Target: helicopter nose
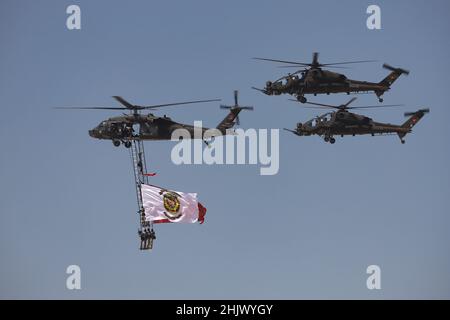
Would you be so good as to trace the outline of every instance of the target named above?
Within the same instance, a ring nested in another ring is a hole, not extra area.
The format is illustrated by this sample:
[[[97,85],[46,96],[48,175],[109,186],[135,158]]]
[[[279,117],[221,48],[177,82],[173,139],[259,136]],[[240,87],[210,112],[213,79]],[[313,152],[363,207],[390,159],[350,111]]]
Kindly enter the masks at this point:
[[[95,130],[89,130],[88,132],[90,137],[95,138],[96,138],[96,134]]]

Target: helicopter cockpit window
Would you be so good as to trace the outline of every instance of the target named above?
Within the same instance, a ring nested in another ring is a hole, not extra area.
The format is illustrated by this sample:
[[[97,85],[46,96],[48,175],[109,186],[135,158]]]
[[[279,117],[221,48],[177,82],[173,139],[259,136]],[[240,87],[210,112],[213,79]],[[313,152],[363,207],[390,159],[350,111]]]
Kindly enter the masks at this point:
[[[317,120],[314,119],[310,120],[304,123],[303,126],[313,128],[316,126],[316,121]]]
[[[329,113],[325,114],[321,117],[322,121],[327,122],[331,120],[331,115],[332,114]]]

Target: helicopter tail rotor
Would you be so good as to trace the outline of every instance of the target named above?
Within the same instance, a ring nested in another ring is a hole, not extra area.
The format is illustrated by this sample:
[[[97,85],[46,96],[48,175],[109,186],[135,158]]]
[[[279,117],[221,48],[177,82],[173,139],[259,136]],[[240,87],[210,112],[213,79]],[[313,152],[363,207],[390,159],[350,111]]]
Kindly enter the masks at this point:
[[[252,111],[254,109],[253,106],[240,106],[238,103],[238,94],[239,96],[238,90],[234,90],[234,100],[235,104],[231,106],[227,105],[220,105],[221,110],[222,109],[228,109],[231,111],[230,112],[225,119],[221,122],[217,128],[221,130],[224,130],[230,128],[235,124],[240,125],[239,113],[243,110],[248,110]],[[257,89],[257,90],[262,91],[261,89]]]
[[[252,111],[255,109],[251,106],[229,106],[221,105],[220,108],[223,109],[228,109],[230,110],[230,114],[228,115],[226,119],[227,119],[229,116],[232,123],[234,120],[236,125],[240,125],[240,121],[239,114],[242,110],[247,110]]]
[[[402,144],[406,143],[405,142],[404,137],[405,137],[407,133],[411,132],[411,130],[419,121],[424,115],[430,111],[430,109],[429,108],[425,108],[423,109],[419,109],[418,111],[414,112],[405,112],[404,115],[409,118],[401,125],[402,131],[401,131],[397,133],[399,137]]]
[[[385,63],[384,65],[383,63],[383,68],[384,68],[391,71],[401,74],[404,74],[409,75],[409,70],[407,70],[400,68],[396,68],[392,66]]]
[[[424,115],[425,113],[429,113],[430,111],[430,109],[429,108],[426,108],[422,109],[417,110],[419,111],[413,112],[405,112],[404,115],[405,117],[412,116],[418,114],[420,114]]]

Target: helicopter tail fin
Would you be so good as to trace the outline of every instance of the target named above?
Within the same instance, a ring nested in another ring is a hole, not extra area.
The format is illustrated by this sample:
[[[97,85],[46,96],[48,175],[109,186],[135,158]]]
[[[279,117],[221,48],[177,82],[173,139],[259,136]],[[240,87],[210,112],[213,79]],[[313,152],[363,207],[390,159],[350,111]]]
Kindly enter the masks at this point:
[[[253,110],[253,107],[248,106],[244,107],[238,106],[221,106],[221,108],[225,109],[229,109],[230,111],[226,117],[220,122],[216,128],[222,132],[224,135],[226,131],[226,130],[231,128],[236,124],[240,125],[239,124],[239,113],[243,110]]]
[[[387,64],[383,64],[383,68],[387,69],[391,71],[392,72],[381,81],[380,80],[379,84],[384,86],[389,87],[403,74],[409,75],[409,71],[401,68],[395,68]]]
[[[424,108],[426,109],[421,109],[415,112],[408,112],[404,113],[405,116],[409,116],[409,118],[400,126],[405,130],[401,132],[398,132],[398,135],[403,144],[404,142],[403,138],[405,137],[407,133],[411,132],[411,130],[419,121],[424,115],[430,111],[428,108]]]

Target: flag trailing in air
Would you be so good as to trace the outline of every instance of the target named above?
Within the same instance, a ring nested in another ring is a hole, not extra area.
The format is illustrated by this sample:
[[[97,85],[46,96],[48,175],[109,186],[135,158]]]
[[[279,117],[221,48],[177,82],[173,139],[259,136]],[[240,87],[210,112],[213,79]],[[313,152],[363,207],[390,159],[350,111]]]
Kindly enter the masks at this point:
[[[151,177],[156,176],[156,173],[143,173],[143,176]]]
[[[197,199],[197,193],[186,193],[169,190],[150,185],[141,184],[141,191],[146,221],[150,221],[156,223],[168,223],[172,222],[185,223],[194,223],[199,222],[201,225],[204,221],[206,209]]]

